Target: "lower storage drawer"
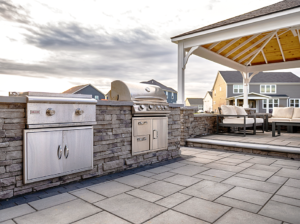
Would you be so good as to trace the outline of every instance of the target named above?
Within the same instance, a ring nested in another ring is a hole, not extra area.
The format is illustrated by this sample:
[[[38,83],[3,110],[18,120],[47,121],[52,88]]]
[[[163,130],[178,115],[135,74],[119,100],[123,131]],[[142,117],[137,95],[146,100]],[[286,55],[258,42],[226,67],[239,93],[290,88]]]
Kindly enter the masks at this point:
[[[24,130],[24,147],[24,183],[29,183],[47,179],[68,174],[93,169],[93,129],[92,125],[87,127],[59,128],[36,129]]]
[[[150,135],[144,135],[142,136],[134,136],[132,141],[133,147],[135,150],[135,152],[148,151],[150,150]]]

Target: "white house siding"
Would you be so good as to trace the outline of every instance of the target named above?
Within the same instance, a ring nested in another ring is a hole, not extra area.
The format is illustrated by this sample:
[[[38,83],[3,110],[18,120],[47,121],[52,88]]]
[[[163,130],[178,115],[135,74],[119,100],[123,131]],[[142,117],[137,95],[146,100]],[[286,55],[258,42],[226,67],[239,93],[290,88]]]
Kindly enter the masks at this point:
[[[205,98],[203,99],[204,103],[204,111],[212,111],[213,101],[211,96],[209,95],[211,94],[206,94]]]

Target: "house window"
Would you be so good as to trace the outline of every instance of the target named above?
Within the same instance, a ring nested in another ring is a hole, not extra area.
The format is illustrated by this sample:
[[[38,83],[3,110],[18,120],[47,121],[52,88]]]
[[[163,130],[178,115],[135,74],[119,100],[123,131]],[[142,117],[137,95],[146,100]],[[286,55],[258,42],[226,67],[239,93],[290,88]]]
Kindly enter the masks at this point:
[[[97,95],[95,95],[95,99],[98,100],[99,100],[99,96]]]
[[[222,91],[222,87],[220,87],[220,91]]]
[[[233,93],[243,93],[243,85],[233,85]]]
[[[174,99],[174,93],[172,91],[172,99]]]
[[[166,90],[165,95],[166,93],[166,97],[168,100],[168,92]]]
[[[290,107],[300,107],[299,104],[300,106],[300,99],[290,99]]]
[[[198,105],[198,110],[203,110],[203,105]]]
[[[260,93],[276,93],[276,85],[260,85]]]
[[[269,102],[269,109],[272,109],[274,107],[279,107],[279,99],[270,99]],[[267,99],[263,100],[263,109],[266,109],[267,107],[267,100],[265,100]]]

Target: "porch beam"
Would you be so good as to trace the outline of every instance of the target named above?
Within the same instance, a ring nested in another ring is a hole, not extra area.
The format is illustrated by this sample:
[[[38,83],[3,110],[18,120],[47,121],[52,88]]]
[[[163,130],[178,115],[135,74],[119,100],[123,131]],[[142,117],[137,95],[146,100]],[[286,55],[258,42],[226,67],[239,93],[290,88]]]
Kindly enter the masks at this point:
[[[254,47],[261,43],[270,37],[274,32],[272,33],[270,33],[265,36],[250,46],[238,54],[231,59],[234,60],[241,56],[250,50]]]
[[[283,59],[283,61],[286,61],[282,48],[280,41],[276,32],[276,36],[277,42],[279,46]]]
[[[268,62],[264,53],[263,49],[262,48],[261,52],[266,63],[267,65],[268,63]]]
[[[227,44],[218,51],[216,52],[219,54],[229,47],[230,46],[239,40],[241,38],[236,38],[234,39]]]
[[[238,50],[242,47],[249,43],[251,41],[256,38],[260,35],[262,34],[260,32],[259,34],[253,35],[253,36],[249,38],[238,46],[226,54],[225,57],[228,57],[229,56]]]
[[[182,67],[184,67],[185,51],[184,46],[182,41],[178,43],[178,78],[177,82],[178,86],[177,85],[178,92],[178,96],[177,103],[186,105],[185,104],[185,69]]]
[[[248,66],[246,71],[248,72],[263,71],[267,71],[283,69],[299,68],[300,60],[295,60],[297,61],[290,61],[274,63],[262,64],[263,65]]]
[[[274,36],[275,35],[277,34],[277,30],[274,32],[273,33],[263,44],[258,50],[259,51],[255,53],[252,57],[245,65],[247,65],[251,63],[258,54],[269,42]]]

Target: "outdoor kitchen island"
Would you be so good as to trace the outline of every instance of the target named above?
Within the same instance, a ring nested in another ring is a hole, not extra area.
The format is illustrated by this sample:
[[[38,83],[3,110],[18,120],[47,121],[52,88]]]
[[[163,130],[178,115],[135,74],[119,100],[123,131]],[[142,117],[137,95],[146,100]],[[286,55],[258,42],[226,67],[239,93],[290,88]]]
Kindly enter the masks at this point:
[[[29,193],[84,179],[106,175],[117,172],[178,157],[180,153],[180,105],[172,104],[168,106],[170,111],[168,117],[168,144],[166,149],[157,151],[142,152],[136,155],[132,155],[132,115],[133,101],[98,101],[96,105],[96,124],[92,125],[93,129],[93,168],[89,170],[56,177],[26,184],[24,183],[23,166],[24,155],[23,154],[23,134],[27,127],[26,120],[27,97],[23,96],[10,97],[0,96],[0,200],[16,196]]]

